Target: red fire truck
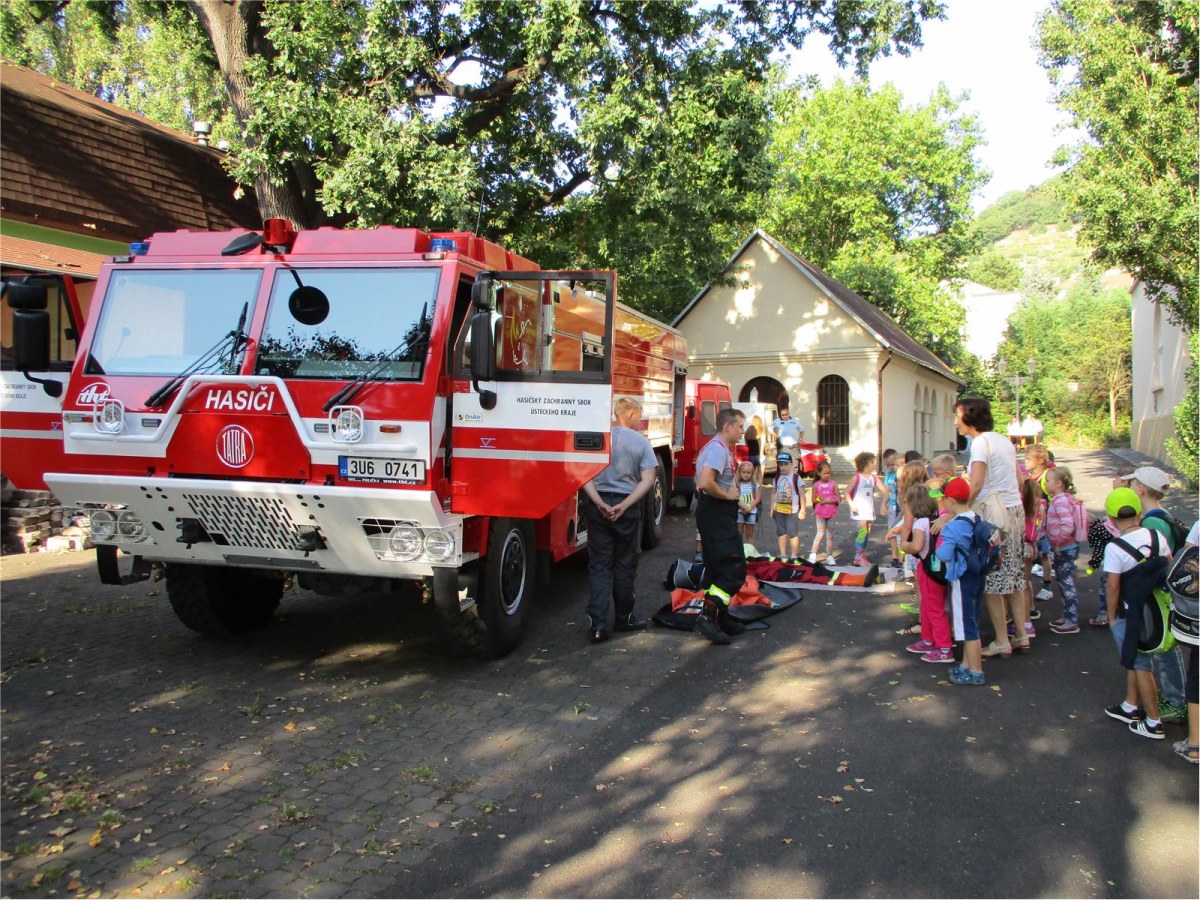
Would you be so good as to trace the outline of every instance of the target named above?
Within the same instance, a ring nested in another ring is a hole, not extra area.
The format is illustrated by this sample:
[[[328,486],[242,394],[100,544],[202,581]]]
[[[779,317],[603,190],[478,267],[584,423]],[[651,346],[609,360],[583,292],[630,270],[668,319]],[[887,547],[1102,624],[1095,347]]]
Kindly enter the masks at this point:
[[[536,576],[587,543],[578,490],[607,464],[613,396],[630,395],[643,403],[645,427],[659,457],[659,484],[646,503],[648,542],[657,540],[675,451],[682,443],[686,348],[678,332],[617,303],[614,272],[549,271],[468,232],[431,233],[401,228],[293,231],[284,220],[269,220],[261,233],[160,233],[103,266],[63,401],[64,466],[44,479],[64,503],[89,509],[102,581],[122,584],[162,570],[172,608],[187,627],[208,634],[250,631],[266,624],[291,584],[329,595],[396,588],[417,581],[454,646],[479,656],[503,655],[523,637]],[[37,370],[44,354],[44,302],[35,285],[17,285],[14,350],[22,370]],[[134,556],[132,572],[119,571],[118,550]]]

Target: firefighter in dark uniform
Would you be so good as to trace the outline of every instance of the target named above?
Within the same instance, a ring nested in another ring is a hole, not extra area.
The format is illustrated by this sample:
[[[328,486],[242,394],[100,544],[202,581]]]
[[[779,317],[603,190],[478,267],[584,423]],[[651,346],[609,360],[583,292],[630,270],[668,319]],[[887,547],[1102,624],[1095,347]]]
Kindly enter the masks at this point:
[[[658,463],[650,443],[638,428],[642,406],[632,398],[620,397],[613,410],[618,424],[612,428],[612,446],[609,466],[582,488],[590,501],[586,506],[589,558],[588,634],[590,642],[599,643],[608,639],[607,619],[610,600],[615,608],[614,630],[618,632],[637,631],[646,628],[646,621],[636,617],[634,592],[641,544],[642,500],[655,484]]]
[[[735,481],[736,465],[733,450],[745,431],[744,413],[728,407],[719,412],[716,419],[717,434],[701,451],[697,459],[698,495],[696,517],[705,572],[702,585],[705,589],[703,610],[697,619],[696,630],[715,644],[730,644],[730,634],[743,632],[745,628],[728,617],[727,612],[731,599],[742,587],[746,573],[746,563],[741,536],[737,527],[738,490]]]

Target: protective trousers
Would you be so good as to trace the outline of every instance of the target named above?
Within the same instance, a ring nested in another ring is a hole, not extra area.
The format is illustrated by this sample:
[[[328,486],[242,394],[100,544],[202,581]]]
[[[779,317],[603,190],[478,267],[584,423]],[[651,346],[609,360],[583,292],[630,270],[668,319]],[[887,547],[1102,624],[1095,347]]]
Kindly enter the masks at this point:
[[[615,522],[607,520],[596,506],[589,501],[585,504],[588,531],[589,581],[590,590],[587,611],[594,626],[606,625],[610,599],[613,604],[617,620],[621,621],[633,613],[635,604],[635,585],[640,551],[641,523],[640,505],[628,509]],[[625,499],[625,495],[602,492],[599,496],[610,505],[615,505]]]
[[[719,610],[727,608],[731,598],[742,588],[746,575],[746,563],[742,540],[737,528],[737,501],[712,498],[702,494],[698,500],[696,519],[701,541],[705,574],[702,586],[706,594],[706,605],[711,604]]]

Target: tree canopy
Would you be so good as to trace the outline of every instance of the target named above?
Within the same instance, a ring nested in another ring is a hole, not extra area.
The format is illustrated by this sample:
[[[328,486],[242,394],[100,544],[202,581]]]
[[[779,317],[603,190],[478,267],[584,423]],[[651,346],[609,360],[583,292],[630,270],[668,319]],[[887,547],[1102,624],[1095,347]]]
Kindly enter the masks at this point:
[[[1153,4],[1139,0],[1055,0],[1040,22],[1041,59],[1057,89],[1058,103],[1088,135],[1089,139],[1063,152],[1060,161],[1071,164],[1064,181],[1073,208],[1082,218],[1082,242],[1094,247],[1097,263],[1125,267],[1147,285],[1153,298],[1165,303],[1175,322],[1191,332],[1197,325],[1198,237],[1197,0],[1162,0]]]
[[[866,84],[837,82],[827,90],[804,84],[780,90],[774,100],[774,119],[770,156],[775,178],[763,211],[765,226],[776,236],[891,315],[913,335],[953,364],[961,355],[962,308],[939,287],[939,282],[961,275],[961,264],[974,248],[970,194],[987,179],[973,155],[982,138],[975,118],[959,113],[958,101],[941,87],[927,104],[905,108],[900,92],[889,84],[874,92]]]
[[[923,21],[944,15],[935,0],[863,0],[859,2],[768,0],[621,2],[614,0],[327,0],[310,3],[196,0],[187,5],[139,0],[109,3],[13,1],[0,7],[0,53],[177,126],[200,114],[216,123],[214,138],[230,141],[230,170],[242,183],[254,186],[263,215],[288,217],[301,226],[401,224],[480,231],[546,263],[618,267],[625,300],[664,317],[683,305],[719,268],[755,221],[770,173],[766,157],[767,81],[772,55],[821,34],[840,62],[863,74],[876,58],[919,46]],[[175,113],[150,113],[151,98],[176,105]],[[167,77],[173,46],[188,63]],[[224,104],[211,106],[214,78],[224,86]]]

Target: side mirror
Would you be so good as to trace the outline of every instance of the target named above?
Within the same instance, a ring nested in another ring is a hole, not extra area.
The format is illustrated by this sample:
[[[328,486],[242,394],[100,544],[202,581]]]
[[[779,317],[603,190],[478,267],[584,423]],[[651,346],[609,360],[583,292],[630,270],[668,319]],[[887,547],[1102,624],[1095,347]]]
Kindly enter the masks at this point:
[[[314,326],[324,321],[328,316],[330,309],[330,304],[328,298],[319,288],[301,285],[290,293],[288,303],[288,309],[293,318],[302,324],[309,326]]]
[[[36,282],[14,282],[7,285],[6,290],[8,304],[13,311],[13,365],[31,381],[41,384],[48,396],[57,397],[62,394],[62,384],[54,380],[36,378],[30,371],[46,372],[50,367],[51,320],[47,310],[48,302],[46,284]]]
[[[695,404],[689,404],[686,409],[687,417],[690,419],[695,419],[697,415],[697,408]]]
[[[481,407],[489,410],[495,407],[497,398],[494,391],[480,389],[479,381],[490,381],[495,379],[495,364],[493,316],[490,310],[484,309],[474,313],[471,320],[470,347],[470,360],[472,379],[472,386],[480,395]],[[475,287],[479,284],[477,280]]]
[[[472,285],[472,302],[475,310],[491,310],[494,306],[493,288],[494,284],[490,273],[479,273]]]

